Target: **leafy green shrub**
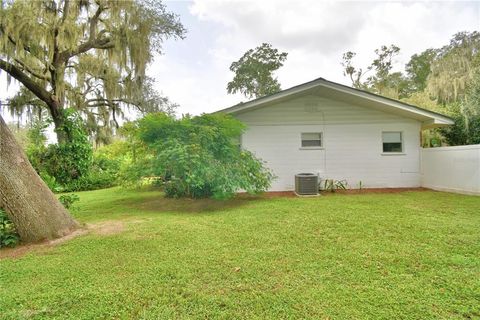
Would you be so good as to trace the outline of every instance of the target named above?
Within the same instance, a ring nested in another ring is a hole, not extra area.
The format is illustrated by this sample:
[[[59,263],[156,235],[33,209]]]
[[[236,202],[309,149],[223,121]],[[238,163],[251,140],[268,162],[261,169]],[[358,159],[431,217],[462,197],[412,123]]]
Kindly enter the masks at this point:
[[[80,200],[79,196],[75,194],[64,194],[66,195],[61,195],[59,198],[59,200],[66,209],[71,209],[74,203]]]
[[[138,159],[124,171],[126,179],[137,180],[141,177],[159,177],[164,183],[166,197],[190,197],[194,198],[211,197],[222,199],[232,197],[238,190],[243,190],[249,193],[258,193],[267,190],[273,178],[272,172],[264,167],[262,162],[251,153],[240,148],[237,141],[244,129],[244,125],[230,116],[221,114],[192,117],[186,116],[179,120],[165,114],[159,113],[149,115],[136,122],[136,129],[132,131],[137,140],[137,153]],[[139,151],[144,152],[139,156]]]
[[[87,174],[82,176],[67,183],[63,186],[63,190],[66,192],[93,190],[101,189],[111,187],[117,185],[118,175],[120,168],[122,156],[120,154],[118,159],[114,157],[118,155],[104,151],[110,149],[109,146],[105,146],[94,152],[93,157],[93,161],[89,171]]]
[[[60,144],[53,144],[48,146],[44,158],[44,164],[46,172],[50,175],[56,178],[59,183],[66,184],[72,181],[88,174],[92,165],[92,147],[84,130],[82,120],[77,114],[70,112],[65,123],[64,130],[70,138],[71,142]]]
[[[55,178],[56,177],[51,176],[47,173],[45,172],[41,172],[39,175],[52,192],[56,193],[61,192],[65,189],[59,184],[57,182]]]
[[[102,156],[94,157],[91,145],[84,129],[82,120],[78,114],[71,110],[67,110],[64,130],[71,141],[63,144],[52,144],[45,147],[46,139],[44,131],[48,124],[42,123],[35,124],[29,132],[29,136],[31,143],[27,149],[27,154],[31,163],[47,185],[54,192],[67,192],[99,189],[114,186],[119,165],[114,160],[106,158]]]
[[[9,218],[4,210],[0,208],[0,247],[8,247],[6,246],[12,247],[16,246],[19,242],[20,238],[17,232],[13,223]]]
[[[111,187],[115,185],[116,177],[108,173],[105,173],[94,171],[85,176],[79,177],[78,179],[72,180],[66,184],[62,187],[63,192],[85,191],[102,189]]]
[[[450,114],[454,121],[454,125],[438,129],[445,138],[449,145],[457,145],[480,144],[480,115],[468,115],[462,114],[460,110],[460,106],[456,105],[451,105],[449,110],[453,110]]]

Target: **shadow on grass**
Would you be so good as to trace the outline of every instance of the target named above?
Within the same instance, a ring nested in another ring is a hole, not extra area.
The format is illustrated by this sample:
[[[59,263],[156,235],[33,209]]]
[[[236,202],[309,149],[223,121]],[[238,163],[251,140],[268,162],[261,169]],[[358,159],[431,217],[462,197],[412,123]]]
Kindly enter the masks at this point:
[[[262,196],[240,195],[228,200],[202,199],[197,199],[181,198],[177,199],[173,198],[167,198],[162,194],[156,197],[152,197],[141,199],[120,199],[117,203],[130,208],[142,211],[157,212],[195,213],[205,213],[221,211],[242,207],[253,203],[257,203],[266,200],[266,197]]]

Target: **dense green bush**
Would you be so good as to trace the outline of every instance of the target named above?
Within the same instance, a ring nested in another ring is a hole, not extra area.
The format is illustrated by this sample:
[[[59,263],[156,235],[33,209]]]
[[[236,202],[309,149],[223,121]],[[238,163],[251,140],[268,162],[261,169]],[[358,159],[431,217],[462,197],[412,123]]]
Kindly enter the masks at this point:
[[[103,155],[94,151],[92,164],[87,173],[79,177],[68,182],[63,185],[63,191],[66,192],[94,190],[106,188],[114,186],[116,183],[118,168],[118,163],[113,159],[109,159]]]
[[[221,114],[192,117],[188,116],[178,119],[162,113],[148,115],[136,122],[136,129],[132,131],[138,140],[137,155],[142,150],[142,156],[130,166],[127,176],[131,179],[137,179],[142,176],[155,177],[164,182],[166,195],[170,197],[186,197],[199,198],[203,197],[226,198],[233,196],[236,192],[243,190],[250,193],[256,193],[264,191],[269,187],[273,176],[271,172],[263,166],[262,162],[251,153],[240,148],[238,141],[244,129],[244,125],[230,116]]]
[[[439,130],[445,138],[449,145],[457,145],[480,144],[480,114],[470,113],[466,110],[462,110],[462,104],[451,104],[448,108],[448,112],[454,121],[454,125],[443,128]]]
[[[116,184],[118,172],[120,167],[120,161],[114,156],[122,157],[109,149],[115,150],[115,148],[107,147],[101,148],[94,153],[91,145],[84,130],[81,118],[72,111],[69,110],[65,127],[65,131],[72,141],[64,144],[52,144],[45,147],[46,139],[44,131],[49,123],[37,123],[33,125],[29,132],[29,139],[31,142],[27,149],[27,153],[30,161],[38,173],[53,192],[69,192],[76,191],[93,190],[110,187]]]
[[[92,165],[92,146],[83,127],[83,122],[79,115],[70,111],[65,124],[64,130],[70,138],[71,142],[60,144],[52,144],[48,146],[44,158],[44,164],[46,172],[50,175],[56,178],[59,183],[66,184],[88,174]]]
[[[84,129],[82,120],[78,114],[71,110],[67,110],[64,130],[70,139],[70,142],[59,144],[51,144],[45,147],[46,139],[44,132],[49,123],[40,123],[34,126],[30,131],[29,137],[31,142],[27,149],[27,154],[29,159],[36,171],[46,176],[54,177],[56,182],[62,185],[70,183],[70,182],[88,174],[92,165],[92,147]]]
[[[115,180],[116,182],[116,177],[111,174],[93,171],[84,176],[77,178],[79,179],[72,180],[68,183],[62,186],[62,191],[65,192],[83,191],[94,190],[102,189],[111,187],[116,185]]]
[[[0,209],[0,248],[9,246],[10,247],[16,246],[19,243],[20,239],[18,234],[13,223],[6,214],[6,212],[2,209]]]

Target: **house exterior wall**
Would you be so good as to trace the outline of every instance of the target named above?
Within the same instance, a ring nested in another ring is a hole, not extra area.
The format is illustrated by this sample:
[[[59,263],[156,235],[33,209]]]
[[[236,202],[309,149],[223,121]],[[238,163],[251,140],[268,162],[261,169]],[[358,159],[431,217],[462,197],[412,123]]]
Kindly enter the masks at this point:
[[[294,174],[304,172],[318,173],[321,179],[347,180],[351,188],[358,188],[360,180],[364,188],[385,187],[420,187],[420,122],[375,110],[331,100],[312,96],[301,98],[234,115],[248,126],[242,138],[242,147],[253,152],[256,156],[265,161],[267,166],[272,169],[277,178],[272,184],[271,191],[294,190]],[[403,136],[403,145],[404,149],[402,154],[388,155],[382,153],[382,131],[401,131]],[[323,132],[323,146],[319,149],[301,149],[301,132]]]
[[[447,147],[422,149],[421,151],[422,175],[422,186],[433,189],[443,191],[480,195],[480,145],[469,145],[465,146]]]

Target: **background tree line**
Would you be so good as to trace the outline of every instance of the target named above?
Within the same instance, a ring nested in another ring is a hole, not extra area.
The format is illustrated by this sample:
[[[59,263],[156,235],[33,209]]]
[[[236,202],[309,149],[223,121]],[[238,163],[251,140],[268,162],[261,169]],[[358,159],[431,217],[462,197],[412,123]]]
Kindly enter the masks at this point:
[[[439,48],[431,48],[413,55],[404,67],[404,71],[394,71],[394,60],[400,53],[400,48],[394,45],[383,46],[375,51],[376,58],[366,67],[355,66],[354,61],[356,53],[349,51],[343,54],[344,75],[349,77],[353,87],[402,101],[448,115],[454,119],[455,125],[445,128],[428,131],[424,133],[423,146],[429,147],[438,146],[442,144],[455,145],[476,144],[480,143],[480,32],[460,32],[454,35],[448,44]]]

